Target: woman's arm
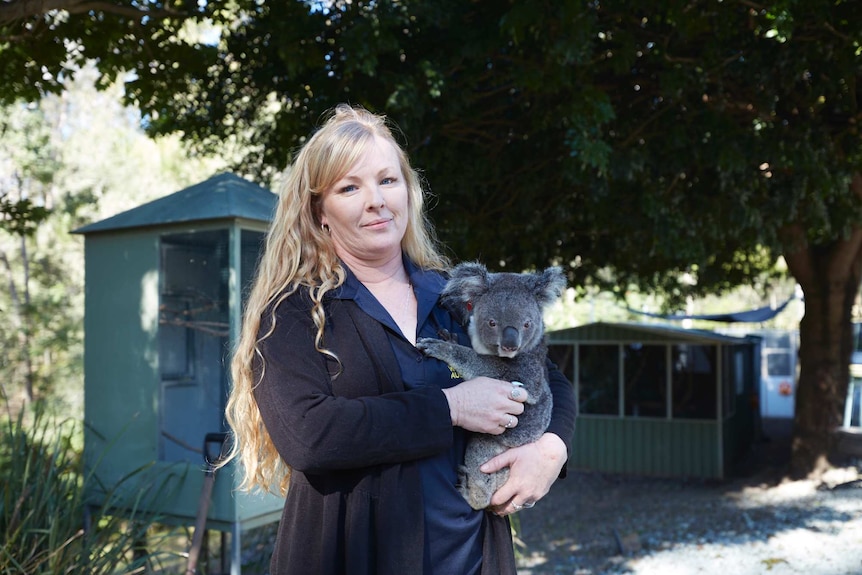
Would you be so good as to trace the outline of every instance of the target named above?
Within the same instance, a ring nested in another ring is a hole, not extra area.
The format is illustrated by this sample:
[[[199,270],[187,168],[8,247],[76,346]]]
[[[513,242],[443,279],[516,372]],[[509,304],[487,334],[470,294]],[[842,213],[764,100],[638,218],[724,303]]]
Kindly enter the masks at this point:
[[[314,349],[313,340],[315,328],[306,305],[301,304],[298,292],[279,305],[274,332],[260,344],[262,359],[256,362],[255,372],[260,378],[255,390],[255,397],[268,433],[284,461],[296,470],[310,472],[338,469],[349,469],[417,459],[445,450],[451,445],[453,434],[449,405],[441,390],[432,387],[374,395],[347,397],[334,394],[325,356]],[[344,372],[339,375],[344,386],[355,380],[357,387],[378,390],[377,374],[361,342],[355,340],[342,347],[337,341],[326,341],[340,356]],[[340,321],[351,321],[342,315]]]

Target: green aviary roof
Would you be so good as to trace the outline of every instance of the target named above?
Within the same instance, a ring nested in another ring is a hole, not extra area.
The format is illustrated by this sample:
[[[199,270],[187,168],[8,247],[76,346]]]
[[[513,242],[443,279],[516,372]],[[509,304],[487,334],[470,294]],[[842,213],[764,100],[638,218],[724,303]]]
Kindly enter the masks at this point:
[[[277,195],[266,189],[232,173],[221,173],[199,183],[179,191],[100,221],[75,229],[73,233],[88,234],[123,229],[138,228],[207,220],[236,219],[244,219],[270,222],[277,202]]]

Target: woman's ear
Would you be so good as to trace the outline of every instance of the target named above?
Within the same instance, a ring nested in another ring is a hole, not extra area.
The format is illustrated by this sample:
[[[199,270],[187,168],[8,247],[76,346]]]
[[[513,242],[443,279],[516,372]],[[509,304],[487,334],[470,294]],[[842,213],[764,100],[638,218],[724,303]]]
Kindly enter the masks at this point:
[[[328,226],[328,221],[320,206],[313,207],[313,213],[315,218],[318,222],[320,227]]]

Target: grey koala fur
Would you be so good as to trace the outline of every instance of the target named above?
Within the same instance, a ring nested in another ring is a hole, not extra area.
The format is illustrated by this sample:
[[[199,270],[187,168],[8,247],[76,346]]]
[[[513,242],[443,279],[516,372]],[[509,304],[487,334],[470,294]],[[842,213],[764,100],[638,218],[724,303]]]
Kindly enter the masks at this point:
[[[544,341],[543,309],[560,297],[567,281],[560,267],[550,267],[540,273],[491,273],[481,264],[470,262],[455,266],[441,296],[441,303],[446,307],[469,315],[468,332],[473,349],[444,339],[420,338],[416,346],[426,354],[446,362],[466,380],[482,376],[508,381],[521,382],[528,395],[524,411],[518,418],[518,424],[498,435],[476,433],[471,435],[467,445],[464,465],[459,470],[459,490],[474,510],[488,507],[493,493],[507,481],[509,468],[490,474],[480,472],[479,467],[492,458],[510,448],[536,441],[547,429],[551,418],[552,398],[548,382],[547,347]]]

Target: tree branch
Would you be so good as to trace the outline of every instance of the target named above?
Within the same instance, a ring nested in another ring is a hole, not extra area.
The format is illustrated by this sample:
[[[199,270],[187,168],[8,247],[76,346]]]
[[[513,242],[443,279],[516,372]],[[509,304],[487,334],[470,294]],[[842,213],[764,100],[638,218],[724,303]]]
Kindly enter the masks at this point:
[[[836,270],[844,270],[852,268],[862,246],[862,228],[855,226],[849,235],[846,239],[839,239],[838,243],[842,247],[833,251],[834,256],[829,264],[831,274]],[[851,191],[858,201],[862,202],[862,174],[857,172],[853,174],[850,185]]]
[[[801,224],[795,223],[784,227],[779,230],[779,236],[784,246],[783,253],[786,262],[792,274],[803,289],[814,281],[815,269],[808,249],[809,245],[804,228]]]
[[[804,288],[816,280],[817,271],[812,258],[805,230],[800,224],[790,224],[779,231],[780,237],[784,246],[784,257],[791,272],[798,282]],[[836,272],[840,274],[842,270],[851,269],[854,265],[862,246],[862,228],[856,226],[846,239],[838,239],[835,243],[835,248],[829,251],[831,259],[828,264],[830,273]],[[862,202],[862,174],[854,173],[850,185],[851,192]]]

